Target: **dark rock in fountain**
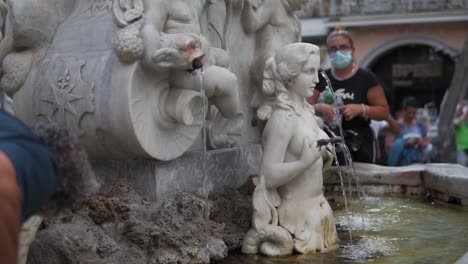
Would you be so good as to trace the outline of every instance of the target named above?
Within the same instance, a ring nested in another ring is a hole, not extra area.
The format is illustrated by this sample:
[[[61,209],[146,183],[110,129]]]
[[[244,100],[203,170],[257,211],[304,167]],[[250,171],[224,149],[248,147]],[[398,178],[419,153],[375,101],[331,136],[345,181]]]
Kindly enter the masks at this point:
[[[182,192],[163,198],[157,206],[153,206],[124,181],[117,181],[109,186],[100,194],[88,198],[78,204],[72,209],[62,211],[59,215],[48,218],[44,221],[30,249],[28,264],[81,263],[179,263],[209,263],[227,256],[228,248],[233,251],[242,245],[242,237],[250,226],[251,200],[234,190],[212,195],[212,201],[207,202],[199,196],[192,193]],[[211,215],[209,220],[203,217],[206,206],[211,207]]]
[[[210,220],[224,225],[223,239],[227,246],[229,251],[241,250],[243,238],[246,232],[247,233],[251,226],[252,204],[251,196],[244,195],[237,191],[232,189],[231,189],[221,193],[210,195],[210,200],[212,201],[213,205],[210,212]]]

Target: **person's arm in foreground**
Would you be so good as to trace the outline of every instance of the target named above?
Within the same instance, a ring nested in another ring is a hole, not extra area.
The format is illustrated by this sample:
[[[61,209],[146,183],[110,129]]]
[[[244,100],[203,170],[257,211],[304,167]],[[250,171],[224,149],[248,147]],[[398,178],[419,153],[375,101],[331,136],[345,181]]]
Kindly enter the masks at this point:
[[[18,241],[20,224],[39,209],[53,194],[57,187],[56,164],[55,158],[51,151],[39,141],[29,128],[13,116],[0,109],[0,264],[16,264],[18,251]]]
[[[8,157],[2,152],[0,152],[0,242],[0,262],[3,264],[17,264],[18,241],[20,224],[21,206],[21,193],[17,184],[14,168]]]

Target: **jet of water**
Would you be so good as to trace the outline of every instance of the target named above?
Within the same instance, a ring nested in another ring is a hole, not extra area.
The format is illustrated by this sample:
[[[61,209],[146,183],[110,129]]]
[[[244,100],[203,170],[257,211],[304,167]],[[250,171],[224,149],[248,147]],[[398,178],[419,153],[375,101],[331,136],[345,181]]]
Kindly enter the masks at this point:
[[[344,198],[347,220],[349,228],[348,228],[350,235],[350,243],[352,243],[352,232],[349,217],[350,212],[348,206],[346,195],[346,189],[344,185],[343,177],[343,173],[345,173],[347,177],[348,183],[348,189],[349,199],[353,198],[352,197],[352,181],[354,180],[356,187],[359,199],[360,206],[362,209],[362,198],[361,194],[365,195],[360,186],[358,178],[356,174],[350,151],[346,144],[343,130],[341,125],[341,121],[339,113],[339,106],[336,99],[337,99],[336,95],[330,80],[325,71],[320,71],[320,73],[325,80],[334,100],[333,104],[336,109],[336,118],[338,118],[338,131],[340,135],[336,135],[332,129],[325,125],[324,128],[332,137],[331,142],[337,147],[341,150],[344,156],[345,164],[345,170],[343,170],[339,163],[338,156],[336,152],[336,148],[334,148],[335,162],[338,174],[339,174],[341,185],[342,190],[342,194]],[[362,215],[361,217],[363,225],[363,230],[366,230],[365,225],[364,218]],[[340,138],[340,140],[332,140],[334,139]]]
[[[200,84],[200,94],[202,98],[203,102],[203,106],[202,131],[202,161],[203,185],[202,190],[205,202],[205,205],[203,209],[203,213],[206,224],[209,220],[209,190],[209,179],[207,169],[208,171],[207,164],[207,142],[206,121],[206,114],[208,110],[208,102],[207,98],[205,94],[205,90],[203,76],[203,66],[197,65],[196,69],[199,70]]]

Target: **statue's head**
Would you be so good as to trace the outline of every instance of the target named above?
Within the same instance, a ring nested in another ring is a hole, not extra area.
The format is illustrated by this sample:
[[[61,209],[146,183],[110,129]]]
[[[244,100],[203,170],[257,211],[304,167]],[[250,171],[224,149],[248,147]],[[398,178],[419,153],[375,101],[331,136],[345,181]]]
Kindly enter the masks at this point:
[[[319,47],[315,45],[307,43],[292,43],[281,48],[277,51],[274,57],[275,62],[278,67],[278,72],[284,81],[292,78],[298,75],[310,57],[319,57]]]
[[[279,99],[283,98],[285,101],[288,97],[290,90],[294,89],[294,91],[300,93],[301,96],[306,97],[311,96],[318,80],[318,72],[320,65],[320,58],[319,47],[308,43],[292,43],[281,48],[276,52],[275,56],[268,59],[265,65],[263,87],[263,91],[266,95],[273,96],[275,95]]]
[[[191,33],[184,33],[182,34],[161,34],[161,48],[157,49],[153,55],[152,61],[160,68],[184,70],[190,71],[202,67],[202,59],[204,58],[205,54],[202,49],[202,44],[199,36]]]
[[[264,92],[271,95],[275,93],[275,89],[277,93],[286,92],[286,88],[289,88],[288,82],[290,82],[298,76],[302,71],[307,62],[309,62],[314,57],[315,67],[317,71],[320,63],[319,47],[315,45],[307,43],[293,43],[280,48],[276,53],[274,57],[272,57],[266,62],[264,76],[264,80],[270,80],[274,79],[275,81],[274,87],[265,87],[265,85],[270,85],[264,81],[264,88]]]

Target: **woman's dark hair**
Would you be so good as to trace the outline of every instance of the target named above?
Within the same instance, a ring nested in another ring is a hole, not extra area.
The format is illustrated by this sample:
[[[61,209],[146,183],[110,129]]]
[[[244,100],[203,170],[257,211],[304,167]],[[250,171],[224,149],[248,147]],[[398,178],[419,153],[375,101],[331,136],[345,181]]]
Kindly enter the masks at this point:
[[[419,102],[415,97],[409,96],[404,98],[402,104],[402,108],[405,109],[408,107],[412,107],[417,108],[419,107]]]
[[[339,24],[337,25],[336,25],[334,30],[328,35],[328,36],[326,41],[327,45],[331,38],[338,36],[341,36],[347,39],[348,39],[349,42],[352,48],[354,45],[353,39],[351,35],[345,28],[343,24]]]
[[[33,129],[34,134],[39,137],[40,141],[50,149],[55,154],[57,161],[57,171],[59,182],[58,193],[53,197],[63,202],[68,203],[94,193],[99,189],[100,185],[89,162],[87,154],[81,145],[77,136],[71,133],[67,129],[59,127],[57,124],[47,123],[49,124],[39,123]]]

